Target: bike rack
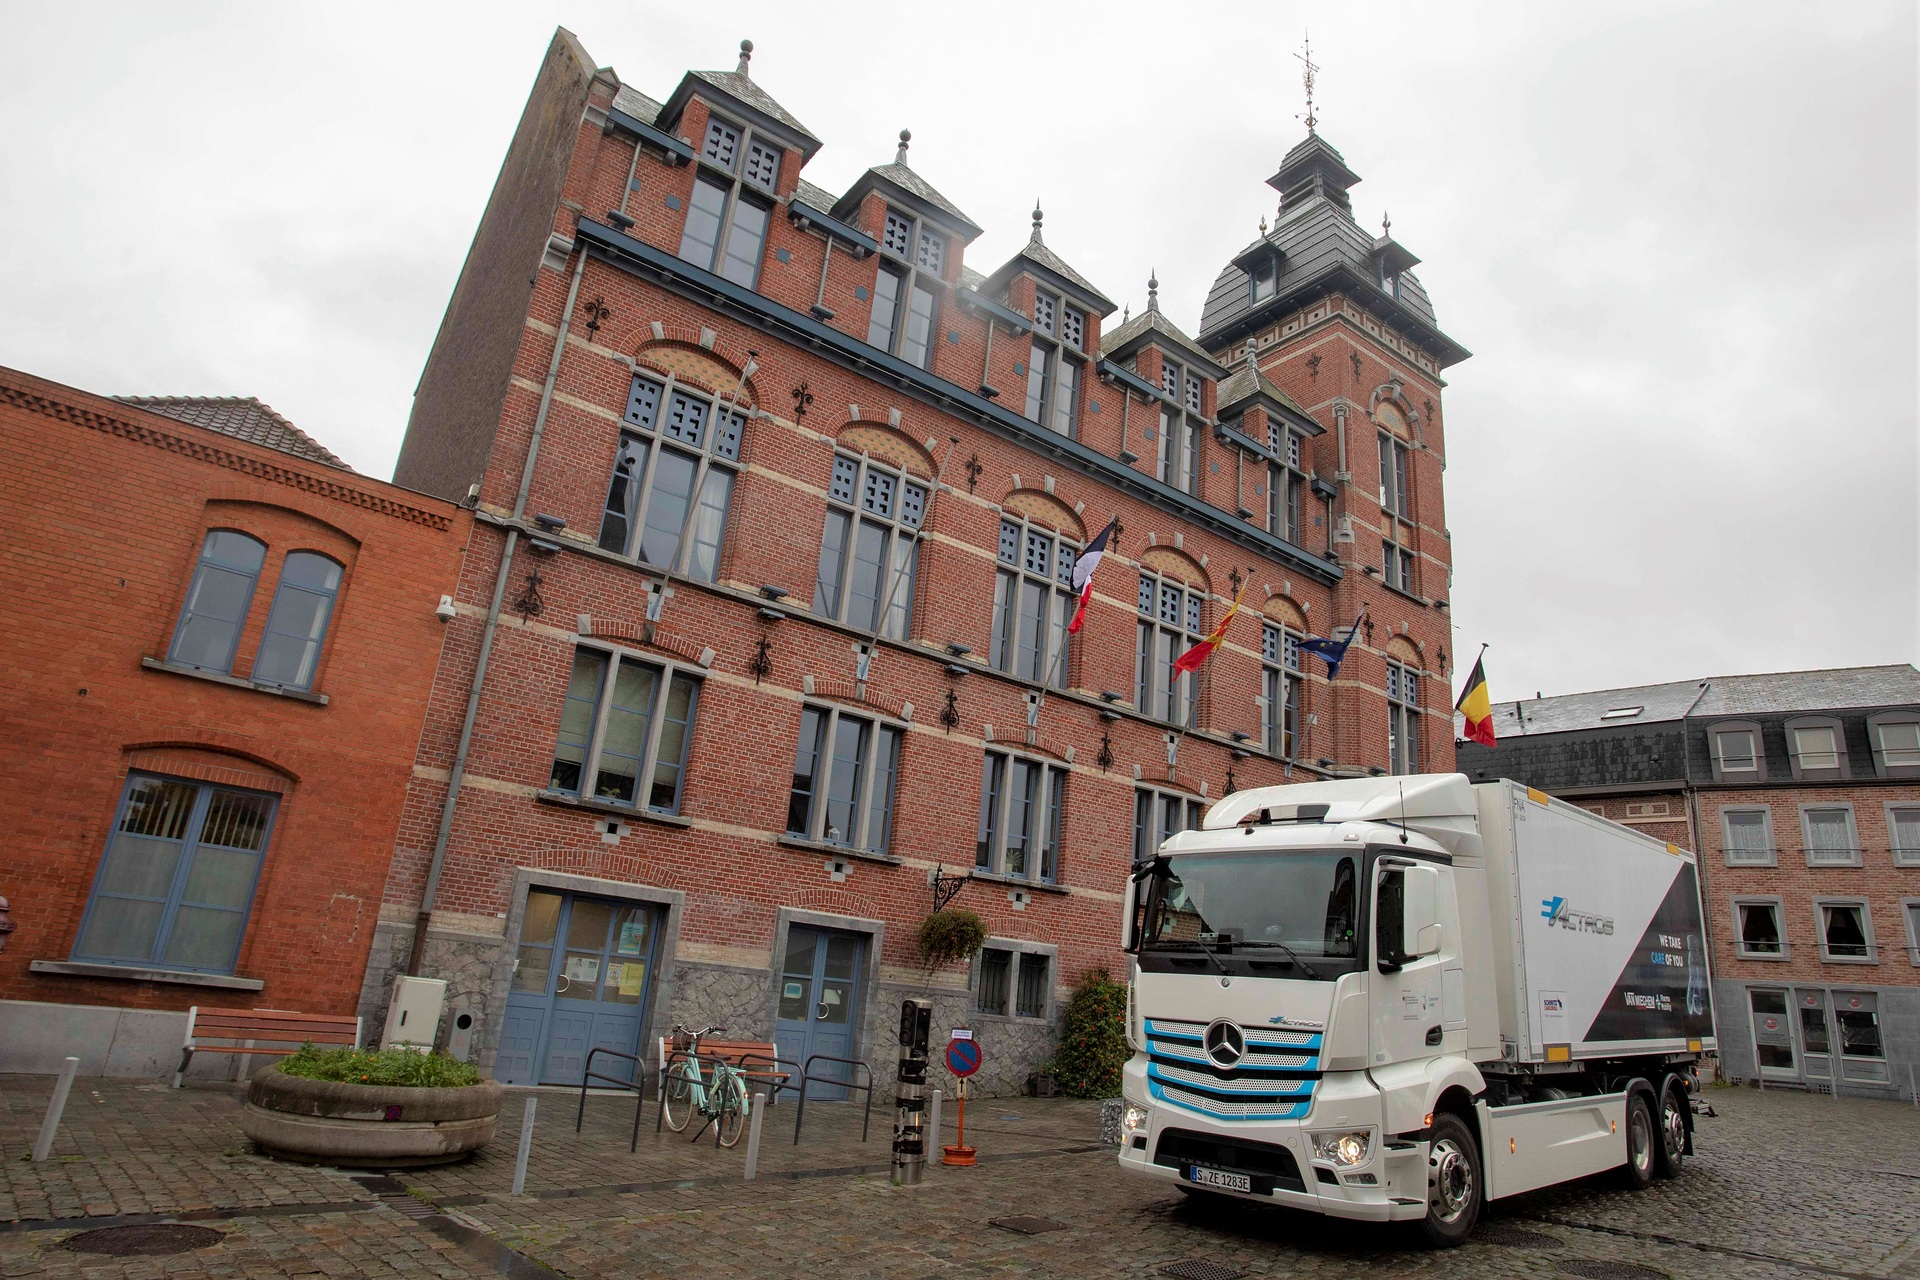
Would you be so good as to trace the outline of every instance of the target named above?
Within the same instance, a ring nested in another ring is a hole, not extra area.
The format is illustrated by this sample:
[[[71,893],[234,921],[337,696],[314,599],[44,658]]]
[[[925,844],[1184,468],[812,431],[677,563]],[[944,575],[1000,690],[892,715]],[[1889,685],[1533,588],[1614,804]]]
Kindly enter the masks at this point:
[[[829,1082],[838,1087],[863,1090],[866,1096],[863,1124],[862,1143],[868,1140],[873,1092],[873,1075],[871,1065],[862,1060],[815,1054],[808,1058],[802,1068],[793,1144],[798,1145],[803,1124],[808,1085],[816,1078],[812,1075],[814,1063],[822,1061],[860,1068],[866,1072],[866,1083],[862,1085],[849,1080],[827,1077],[821,1078],[823,1083]]]
[[[581,1131],[589,1080],[598,1078],[636,1093],[636,1108],[629,1152],[637,1152],[637,1137],[644,1106],[643,1074],[641,1070],[644,1064],[640,1056],[596,1045],[587,1054],[576,1118],[576,1133]],[[591,1070],[595,1054],[605,1054],[635,1063],[634,1081],[628,1081]]]

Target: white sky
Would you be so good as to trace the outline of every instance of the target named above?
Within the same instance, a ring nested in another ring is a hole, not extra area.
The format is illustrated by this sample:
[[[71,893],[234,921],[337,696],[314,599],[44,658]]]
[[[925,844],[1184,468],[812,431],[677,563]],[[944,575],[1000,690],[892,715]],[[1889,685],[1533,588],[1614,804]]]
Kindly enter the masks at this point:
[[[427,349],[553,26],[567,24],[598,60],[658,99],[691,67],[732,69],[741,36],[755,39],[754,77],[827,143],[805,176],[836,193],[912,128],[914,167],[987,229],[967,260],[988,271],[1024,242],[1034,195],[1044,202],[1048,243],[1111,295],[1139,306],[1156,267],[1167,312],[1191,332],[1211,279],[1276,204],[1264,180],[1303,131],[1296,51],[1304,27],[1313,32],[1322,131],[1364,180],[1352,193],[1363,226],[1390,210],[1448,333],[1477,354],[1451,371],[1446,401],[1457,652],[1467,661],[1483,640],[1496,699],[1719,674],[1913,660],[1920,604],[1916,359],[1917,63],[1914,4],[1308,4],[903,6],[536,4],[258,6],[0,3],[0,362],[101,393],[259,395],[369,475],[389,476]]]

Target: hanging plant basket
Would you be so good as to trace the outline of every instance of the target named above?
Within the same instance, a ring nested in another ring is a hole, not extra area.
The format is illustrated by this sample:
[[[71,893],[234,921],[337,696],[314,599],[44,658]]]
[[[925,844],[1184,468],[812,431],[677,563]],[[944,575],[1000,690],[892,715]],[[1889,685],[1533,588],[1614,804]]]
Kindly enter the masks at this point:
[[[916,938],[916,950],[929,972],[948,965],[968,960],[980,950],[987,937],[987,927],[980,916],[968,910],[948,908],[931,914],[921,922]]]

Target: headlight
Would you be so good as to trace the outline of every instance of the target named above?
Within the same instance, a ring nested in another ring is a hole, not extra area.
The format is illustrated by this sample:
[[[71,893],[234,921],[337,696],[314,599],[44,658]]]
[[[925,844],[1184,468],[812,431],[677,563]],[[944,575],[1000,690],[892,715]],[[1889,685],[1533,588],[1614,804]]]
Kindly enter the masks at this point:
[[[1129,1135],[1144,1131],[1148,1125],[1150,1113],[1147,1108],[1128,1102],[1125,1106],[1122,1119],[1122,1131]]]
[[[1369,1155],[1371,1134],[1369,1130],[1317,1133],[1312,1136],[1314,1155],[1318,1159],[1349,1167],[1364,1163]]]

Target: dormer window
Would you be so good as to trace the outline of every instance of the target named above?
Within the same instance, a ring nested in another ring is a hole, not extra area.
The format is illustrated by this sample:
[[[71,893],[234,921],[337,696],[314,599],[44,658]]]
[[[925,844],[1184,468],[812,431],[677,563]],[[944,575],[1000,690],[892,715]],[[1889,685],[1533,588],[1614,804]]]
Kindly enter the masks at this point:
[[[1380,265],[1380,274],[1379,278],[1380,286],[1386,293],[1395,298],[1399,298],[1399,274],[1384,259]]]
[[[1061,336],[1064,342],[1075,349],[1084,350],[1085,314],[1070,305],[1063,307],[1062,314]]]
[[[882,259],[877,270],[867,342],[923,369],[930,363],[937,299],[930,282],[939,280],[944,261],[946,237],[922,225],[910,215],[890,207],[886,211],[881,235]]]
[[[1190,412],[1200,413],[1202,408],[1202,389],[1200,380],[1190,370],[1185,377],[1185,398],[1186,406]]]
[[[774,190],[779,170],[780,150],[755,139],[749,144],[744,175],[746,180],[768,191]]]
[[[1254,269],[1250,276],[1251,286],[1251,301],[1257,304],[1275,296],[1276,278],[1275,265],[1270,260]]]
[[[919,234],[915,259],[916,265],[938,275],[943,271],[945,238],[930,230],[922,228]]]
[[[732,172],[734,167],[741,135],[738,129],[719,119],[710,119],[702,156],[722,168]]]
[[[717,117],[711,118],[693,184],[678,257],[750,289],[756,288],[761,259],[765,250],[771,210],[759,191],[771,192],[778,175],[781,149],[777,143],[761,140],[751,131]]]
[[[1083,362],[1073,354],[1084,334],[1084,317],[1053,294],[1037,290],[1033,307],[1035,327],[1027,370],[1025,417],[1069,438],[1076,434],[1078,401],[1082,383]],[[1057,331],[1061,341],[1052,340]]]
[[[882,241],[882,248],[903,258],[908,256],[913,237],[911,220],[889,208],[886,212]]]
[[[1055,332],[1057,304],[1053,296],[1043,292],[1036,291],[1033,318],[1037,329],[1050,335]]]
[[[1181,410],[1181,387],[1186,386],[1185,406],[1197,416],[1200,402],[1200,380],[1194,373],[1171,361],[1163,363],[1162,388],[1169,401],[1161,408],[1158,443],[1158,480],[1198,496],[1200,483],[1200,423]]]

